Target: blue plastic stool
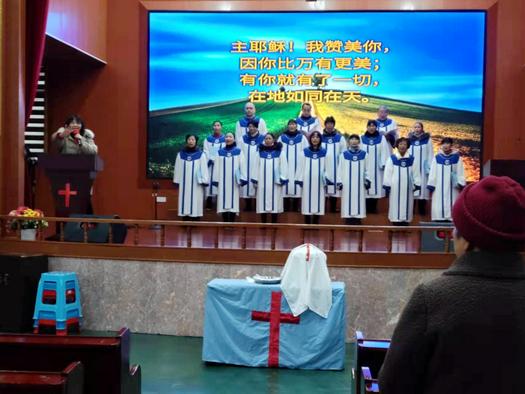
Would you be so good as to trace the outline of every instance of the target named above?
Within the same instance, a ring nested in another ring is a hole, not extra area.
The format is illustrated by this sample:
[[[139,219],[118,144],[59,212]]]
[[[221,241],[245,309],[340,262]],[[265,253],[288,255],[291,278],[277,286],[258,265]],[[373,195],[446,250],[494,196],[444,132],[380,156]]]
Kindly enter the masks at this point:
[[[82,315],[79,286],[76,273],[70,272],[49,272],[41,275],[38,287],[33,318],[34,333],[38,333],[41,326],[50,326],[55,327],[57,335],[67,335],[68,327],[75,325],[80,326],[82,322]]]

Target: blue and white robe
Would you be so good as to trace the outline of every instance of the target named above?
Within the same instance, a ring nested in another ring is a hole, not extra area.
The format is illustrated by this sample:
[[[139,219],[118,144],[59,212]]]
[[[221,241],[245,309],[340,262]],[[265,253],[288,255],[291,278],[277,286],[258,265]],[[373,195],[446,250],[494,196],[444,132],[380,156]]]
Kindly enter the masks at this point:
[[[421,190],[414,193],[415,199],[421,199],[428,200],[430,197],[429,191],[426,187],[431,165],[434,157],[431,135],[425,132],[422,138],[418,138],[413,134],[409,136],[410,144],[409,152],[414,158],[414,164],[418,169],[421,176]]]
[[[203,146],[203,150],[207,157],[209,166],[210,183],[206,190],[206,197],[215,196],[217,195],[217,187],[215,186],[215,182],[217,178],[216,171],[214,167],[214,160],[217,155],[219,150],[225,146],[225,137],[222,135],[218,137],[211,135],[204,140]]]
[[[318,118],[312,116],[308,118],[304,118],[300,116],[296,118],[297,125],[298,127],[298,131],[307,137],[314,131],[318,131],[322,133],[322,128],[320,122]]]
[[[369,164],[366,151],[360,150],[354,151],[348,150],[341,154],[339,162],[337,184],[342,185],[341,210],[341,218],[366,218],[366,193],[365,182],[368,178],[368,166]]]
[[[393,151],[392,144],[390,142],[389,138],[393,139],[394,144],[399,137],[398,128],[397,124],[392,118],[388,118],[384,120],[376,119],[377,125],[378,125],[377,130],[380,134],[384,135],[387,140],[390,155]]]
[[[241,142],[237,144],[243,153],[245,159],[243,163],[244,166],[243,171],[249,181],[254,176],[258,157],[258,146],[264,142],[264,135],[257,134],[254,138],[247,134],[241,138]],[[241,187],[241,198],[256,198],[256,188],[252,182],[248,182],[247,184]]]
[[[208,171],[207,158],[203,151],[198,150],[192,153],[188,153],[183,150],[178,153],[175,163],[174,175],[173,182],[178,185],[179,189],[178,198],[178,215],[182,216],[199,217],[203,216],[203,204],[205,191],[205,187],[209,184],[209,175]]]
[[[247,184],[246,176],[243,172],[244,167],[244,156],[242,150],[237,147],[230,149],[223,148],[218,151],[218,155],[215,157],[214,164],[217,174],[216,186],[218,190],[217,201],[217,213],[230,212],[239,213],[239,206],[240,190],[241,184]]]
[[[288,134],[284,133],[277,140],[283,144],[283,148],[288,164],[288,175],[289,183],[284,186],[284,197],[299,198],[301,197],[301,187],[295,183],[300,162],[302,160],[303,150],[309,146],[308,141],[305,136],[299,133],[292,139]]]
[[[388,217],[391,222],[411,222],[413,217],[413,209],[414,193],[416,186],[420,186],[420,177],[418,169],[414,165],[414,158],[407,152],[403,158],[399,153],[391,155],[387,162],[384,177],[383,187],[390,191],[389,202],[389,212]]]
[[[296,181],[302,183],[301,208],[302,215],[324,215],[325,211],[325,196],[326,174],[326,150],[322,148],[315,152],[308,147],[304,149]]]
[[[258,151],[256,169],[252,177],[250,183],[256,184],[257,189],[256,204],[256,213],[279,213],[283,212],[283,185],[288,182],[288,168],[285,155],[281,150],[274,150],[270,151]]]
[[[383,188],[383,178],[385,166],[390,154],[390,150],[389,145],[384,136],[378,133],[376,135],[372,136],[365,134],[361,137],[362,147],[368,154],[369,167],[368,178],[372,185],[366,193],[366,198],[382,198],[385,196],[385,192]]]
[[[258,128],[259,134],[264,135],[267,133],[267,127],[264,119],[255,116],[254,118],[250,118],[244,117],[239,119],[236,124],[235,131],[235,136],[237,144],[241,142],[243,136],[248,134],[248,124],[251,119],[254,119],[259,121]]]
[[[327,151],[326,160],[326,172],[329,183],[327,187],[327,195],[331,197],[339,197],[340,193],[336,186],[337,172],[338,164],[341,153],[347,150],[347,143],[344,137],[339,133],[337,132],[333,135],[322,134],[322,147]]]
[[[441,152],[435,156],[432,163],[427,184],[427,188],[434,193],[432,195],[431,220],[452,220],[452,207],[458,196],[461,190],[466,184],[463,162],[458,152],[454,152],[448,155]]]

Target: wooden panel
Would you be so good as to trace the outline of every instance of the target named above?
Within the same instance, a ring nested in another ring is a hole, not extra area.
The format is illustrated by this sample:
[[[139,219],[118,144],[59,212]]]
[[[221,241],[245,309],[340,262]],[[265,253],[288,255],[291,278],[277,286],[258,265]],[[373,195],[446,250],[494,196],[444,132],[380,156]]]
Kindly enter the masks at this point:
[[[23,204],[24,194],[24,180],[25,170],[23,157],[24,141],[25,115],[25,1],[6,1],[2,12],[3,22],[3,31],[2,42],[4,61],[2,65],[3,95],[3,103],[10,103],[3,108],[1,130],[1,158],[2,182],[1,186],[2,200],[1,211],[7,212]]]
[[[191,248],[191,254],[188,248],[179,248],[115,245],[85,244],[50,242],[41,242],[13,241],[0,240],[0,253],[41,253],[49,256],[64,257],[151,261],[162,261],[176,263],[209,263],[232,264],[265,265],[283,266],[290,251],[235,250],[199,248]],[[391,253],[359,253],[327,252],[328,265],[334,267],[402,268],[447,269],[456,257],[452,254],[428,253]]]
[[[107,53],[106,39],[107,31],[107,0],[50,0],[48,21],[46,32],[53,37],[93,56],[105,61]]]

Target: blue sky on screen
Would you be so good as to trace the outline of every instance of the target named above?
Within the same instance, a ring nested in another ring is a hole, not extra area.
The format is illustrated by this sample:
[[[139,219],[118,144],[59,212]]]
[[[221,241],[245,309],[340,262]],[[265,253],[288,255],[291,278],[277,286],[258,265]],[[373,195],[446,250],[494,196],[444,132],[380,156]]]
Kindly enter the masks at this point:
[[[245,72],[277,74],[282,71],[239,71],[239,54],[230,53],[232,42],[256,40],[294,40],[294,52],[282,56],[311,57],[305,50],[305,42],[309,40],[371,40],[380,41],[390,49],[389,53],[370,54],[371,58],[379,60],[380,70],[372,73],[379,83],[378,87],[358,88],[349,82],[329,82],[327,89],[359,90],[363,93],[429,105],[482,112],[485,16],[484,12],[342,12],[302,13],[201,13],[151,12],[150,17],[150,94],[149,109],[154,110],[245,98],[254,87],[242,86],[238,77]],[[333,71],[319,71],[330,74],[334,77],[351,77],[356,71]],[[318,57],[353,57],[367,54],[312,54]],[[257,54],[256,57],[276,57],[280,54]],[[276,90],[278,86],[257,88],[260,90]],[[309,73],[318,72],[313,68]],[[305,71],[294,71],[299,74]]]

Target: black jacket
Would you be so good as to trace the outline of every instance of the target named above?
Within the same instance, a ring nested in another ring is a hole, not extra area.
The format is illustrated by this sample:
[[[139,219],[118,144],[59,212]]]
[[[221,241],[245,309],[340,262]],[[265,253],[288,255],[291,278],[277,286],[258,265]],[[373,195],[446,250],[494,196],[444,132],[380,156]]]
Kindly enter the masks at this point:
[[[493,253],[482,251],[467,253],[456,261],[441,277],[417,287],[402,314],[394,333],[391,345],[379,376],[381,394],[474,394],[525,393],[525,264],[518,253]]]

